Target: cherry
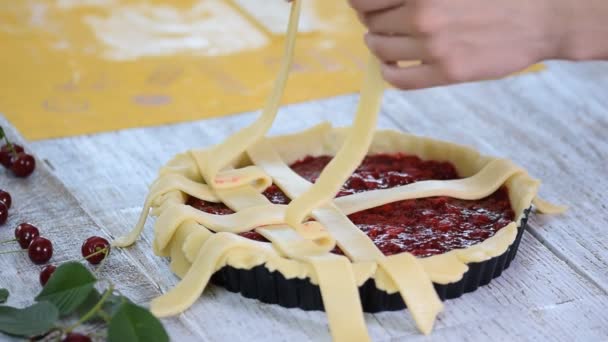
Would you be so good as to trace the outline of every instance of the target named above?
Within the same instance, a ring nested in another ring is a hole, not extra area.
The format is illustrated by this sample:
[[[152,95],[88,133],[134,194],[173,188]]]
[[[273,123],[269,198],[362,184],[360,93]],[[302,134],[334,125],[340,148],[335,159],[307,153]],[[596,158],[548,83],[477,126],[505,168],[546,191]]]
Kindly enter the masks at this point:
[[[28,254],[32,262],[36,264],[42,264],[46,262],[51,259],[53,252],[53,247],[51,241],[45,238],[41,237],[35,237],[31,242],[28,248]]]
[[[62,342],[90,342],[92,341],[90,337],[86,335],[78,333],[70,332],[62,339]]]
[[[22,229],[26,227],[28,225],[32,225],[28,223],[22,223],[17,226],[14,231],[14,235],[16,239],[19,239]]]
[[[0,164],[7,168],[10,168],[12,164],[12,158],[14,157],[13,152],[14,148],[15,153],[20,153],[24,152],[24,148],[20,145],[12,144],[13,148],[11,149],[9,145],[5,143],[0,149]]]
[[[34,172],[36,165],[35,159],[32,155],[28,154],[21,152],[23,153],[19,153],[11,159],[12,164],[10,167],[11,171],[13,172],[15,176],[22,178],[28,177],[30,175]]]
[[[86,258],[89,263],[94,264],[98,264],[109,254],[110,250],[110,246],[109,242],[105,239],[101,237],[97,236],[92,236],[85,240],[81,248],[81,251],[84,258]],[[97,254],[91,255],[100,251],[106,249],[105,252],[101,252]]]
[[[15,236],[22,249],[27,249],[32,241],[34,239],[40,235],[38,228],[28,223],[22,223],[16,227],[15,232]]]
[[[49,279],[55,271],[56,270],[56,266],[52,265],[46,265],[42,270],[39,276],[40,285],[45,286]]]
[[[7,220],[8,216],[8,208],[5,203],[1,202],[0,203],[0,225],[4,224]]]
[[[0,190],[0,202],[4,203],[9,210],[12,204],[12,199],[11,194],[3,190]]]

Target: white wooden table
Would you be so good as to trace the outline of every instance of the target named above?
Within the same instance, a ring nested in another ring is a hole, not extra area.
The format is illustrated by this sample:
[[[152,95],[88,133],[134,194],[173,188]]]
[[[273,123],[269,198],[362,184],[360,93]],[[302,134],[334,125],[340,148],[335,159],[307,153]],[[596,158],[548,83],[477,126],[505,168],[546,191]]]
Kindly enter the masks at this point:
[[[406,311],[365,315],[371,335],[374,340],[543,340],[553,341],[608,340],[608,143],[608,63],[585,64],[551,63],[548,71],[504,80],[411,92],[388,91],[385,98],[380,125],[474,146],[483,152],[513,159],[545,182],[540,193],[546,198],[570,206],[569,213],[559,216],[533,215],[516,259],[508,270],[490,284],[460,298],[448,301],[430,337],[420,336]],[[251,113],[219,119],[35,142],[28,145],[42,162],[35,175],[21,181],[0,173],[0,187],[11,191],[15,202],[8,224],[0,228],[0,241],[9,238],[15,225],[26,220],[37,224],[55,243],[54,263],[78,258],[81,242],[92,233],[114,237],[128,231],[135,223],[148,188],[160,166],[175,154],[190,148],[216,143],[256,117]],[[231,341],[321,341],[330,339],[324,313],[287,309],[248,299],[211,285],[191,310],[164,322],[174,340]],[[156,257],[151,252],[152,231],[149,223],[141,240],[132,248],[115,251],[102,274],[117,284],[120,290],[138,302],[144,303],[175,285],[178,280],[169,270],[167,260]],[[271,133],[293,132],[325,120],[347,126],[352,120],[357,98],[353,95],[284,107]],[[23,305],[39,291],[38,268],[22,255],[1,255],[0,260],[0,286],[11,290],[10,305]],[[0,118],[3,127],[11,125]],[[10,134],[18,134],[9,127]]]

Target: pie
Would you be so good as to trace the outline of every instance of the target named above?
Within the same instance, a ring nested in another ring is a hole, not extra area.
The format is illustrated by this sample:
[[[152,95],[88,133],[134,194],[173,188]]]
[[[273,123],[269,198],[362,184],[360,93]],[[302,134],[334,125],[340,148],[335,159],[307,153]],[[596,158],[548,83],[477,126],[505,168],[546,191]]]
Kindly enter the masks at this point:
[[[258,120],[218,145],[179,154],[160,170],[159,177],[152,185],[139,222],[131,233],[114,241],[116,246],[127,246],[135,242],[142,230],[149,211],[156,217],[153,246],[155,254],[171,258],[171,270],[183,280],[173,289],[151,302],[151,311],[160,317],[178,314],[196,302],[212,278],[230,289],[266,302],[307,309],[322,309],[326,311],[332,336],[337,342],[369,340],[362,311],[400,310],[406,305],[421,332],[430,333],[437,314],[443,310],[442,299],[453,298],[487,283],[502,272],[514,257],[531,205],[548,214],[565,210],[536,197],[540,182],[530,177],[526,171],[508,160],[481,155],[473,149],[455,144],[393,131],[375,130],[383,89],[378,60],[370,56],[355,122],[351,127],[335,128],[325,122],[296,134],[273,137],[265,136],[274,120],[291,65],[301,1],[292,1],[285,55],[274,91]]]

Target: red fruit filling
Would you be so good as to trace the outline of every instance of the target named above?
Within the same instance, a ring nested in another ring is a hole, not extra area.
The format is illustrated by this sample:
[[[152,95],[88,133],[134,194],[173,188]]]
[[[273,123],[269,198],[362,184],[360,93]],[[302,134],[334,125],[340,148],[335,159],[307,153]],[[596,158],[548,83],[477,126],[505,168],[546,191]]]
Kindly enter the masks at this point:
[[[365,232],[386,256],[406,251],[420,257],[424,257],[444,253],[454,249],[463,248],[486,240],[514,219],[514,213],[511,207],[507,189],[503,186],[493,194],[480,200],[468,201],[445,197],[435,197],[401,201],[388,204],[349,215],[350,220],[360,229]],[[460,178],[450,162],[425,161],[415,156],[400,154],[375,154],[367,157],[343,186],[337,197],[349,195],[370,190],[391,188],[424,180],[444,180]],[[313,157],[309,156],[290,165],[295,172],[313,183],[332,157],[328,156]],[[189,197],[188,204],[200,210],[210,213],[224,215],[234,212],[222,203],[213,203]],[[272,185],[262,193],[274,204],[287,204],[291,201],[276,185]],[[239,234],[252,240],[267,241],[264,237],[254,231]],[[342,253],[337,247],[334,253]]]

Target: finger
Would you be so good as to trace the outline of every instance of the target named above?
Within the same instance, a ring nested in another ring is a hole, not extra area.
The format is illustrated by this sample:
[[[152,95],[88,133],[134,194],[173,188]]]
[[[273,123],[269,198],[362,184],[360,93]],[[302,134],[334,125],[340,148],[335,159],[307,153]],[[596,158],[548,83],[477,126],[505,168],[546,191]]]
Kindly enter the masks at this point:
[[[363,13],[378,11],[402,5],[406,0],[349,0],[350,5],[358,12],[365,12]]]
[[[382,64],[382,74],[384,79],[389,83],[397,88],[405,90],[428,88],[447,84],[449,83],[439,70],[438,68],[431,64],[422,64],[415,66],[401,68],[396,65],[388,64]]]
[[[408,8],[406,5],[400,6],[380,11],[365,14],[365,23],[371,33],[390,35],[405,35],[413,33],[413,28],[409,27],[408,22],[409,24],[408,15],[409,17]]]
[[[378,58],[384,62],[394,62],[410,60],[425,60],[427,56],[426,55],[421,41],[415,37],[405,36],[389,36],[370,33],[365,35],[365,41],[368,47]]]
[[[362,12],[357,12],[357,16],[361,24],[363,24],[364,26],[368,25],[366,23],[366,19],[365,16]]]

